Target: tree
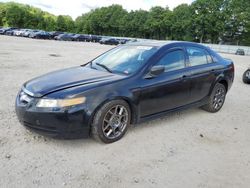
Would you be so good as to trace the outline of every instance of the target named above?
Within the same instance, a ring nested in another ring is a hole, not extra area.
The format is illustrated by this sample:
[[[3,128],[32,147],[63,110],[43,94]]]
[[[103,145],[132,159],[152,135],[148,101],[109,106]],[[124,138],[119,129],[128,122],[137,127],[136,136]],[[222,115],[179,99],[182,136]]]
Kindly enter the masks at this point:
[[[39,29],[48,31],[57,30],[68,32],[84,33],[102,35],[123,36],[140,38],[157,39],[183,40],[188,41],[216,43],[223,43],[245,45],[250,45],[250,5],[249,0],[195,0],[191,5],[183,4],[178,6],[172,11],[167,8],[159,7],[161,6],[152,7],[149,11],[141,10],[127,12],[121,5],[113,5],[106,7],[97,8],[78,17],[75,21],[69,16],[62,15],[56,16],[37,8],[27,5],[12,2],[0,3],[0,26],[13,26],[23,28]]]
[[[145,24],[146,26],[147,33],[148,33],[150,38],[157,39],[165,39],[166,37],[165,28],[164,15],[166,11],[170,11],[169,10],[168,8],[165,9],[161,7],[157,6],[156,7],[152,7],[149,12],[149,16]]]
[[[56,30],[63,31],[74,32],[75,29],[74,22],[70,16],[60,15],[57,17],[56,24]]]
[[[23,20],[24,13],[25,13],[23,8],[14,3],[10,3],[10,5],[9,3],[7,7],[6,5],[6,13],[5,18],[6,18],[5,20],[7,24],[15,27],[20,27],[24,25],[24,18]]]
[[[175,40],[184,40],[191,41],[193,40],[192,29],[192,13],[189,5],[185,4],[184,4],[177,6],[173,11],[171,15],[166,18],[166,20],[170,20],[168,24],[171,29],[170,39]]]
[[[147,21],[148,17],[148,12],[144,10],[138,10],[136,11],[132,11],[130,12],[125,16],[123,21],[124,29],[125,36],[129,36],[139,38],[147,38],[146,34],[146,30],[145,23]]]
[[[80,16],[76,18],[75,22],[76,32],[79,33],[87,33],[87,29],[88,31],[87,27],[88,17],[89,13],[85,14],[83,14]]]
[[[5,15],[6,13],[5,14],[6,7],[5,9],[5,4],[0,2],[0,26],[3,26],[4,24]]]
[[[89,14],[83,15],[77,19],[78,26],[82,26],[80,30],[84,29],[86,32],[95,34],[104,35],[115,35],[113,36],[123,35],[124,31],[123,20],[127,14],[127,11],[122,8],[122,6],[118,5],[110,5],[112,6],[99,8],[92,10]],[[83,24],[87,24],[84,27]],[[82,19],[87,19],[85,20],[80,20]]]
[[[196,0],[196,1],[192,3],[191,7],[192,15],[193,30],[195,34],[195,38],[200,40],[198,41],[201,42],[214,42],[214,43],[218,42],[219,36],[221,35],[221,31],[223,31],[223,27],[225,22],[224,12],[223,10],[224,0]]]
[[[250,42],[249,38],[250,32],[249,28],[250,16],[250,5],[249,0],[227,0],[225,4],[224,10],[226,14],[226,19],[224,36],[223,37],[224,41],[231,43],[238,44],[249,44]]]

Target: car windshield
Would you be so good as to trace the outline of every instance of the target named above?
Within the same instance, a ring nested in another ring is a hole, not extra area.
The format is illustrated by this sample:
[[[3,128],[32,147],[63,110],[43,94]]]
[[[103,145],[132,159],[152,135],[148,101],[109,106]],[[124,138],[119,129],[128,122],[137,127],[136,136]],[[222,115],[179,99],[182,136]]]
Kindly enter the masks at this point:
[[[126,74],[127,75],[135,73],[138,70],[145,64],[152,55],[156,52],[157,48],[150,46],[119,46],[109,51],[92,61],[92,66],[97,67],[101,67],[109,71],[110,72]]]

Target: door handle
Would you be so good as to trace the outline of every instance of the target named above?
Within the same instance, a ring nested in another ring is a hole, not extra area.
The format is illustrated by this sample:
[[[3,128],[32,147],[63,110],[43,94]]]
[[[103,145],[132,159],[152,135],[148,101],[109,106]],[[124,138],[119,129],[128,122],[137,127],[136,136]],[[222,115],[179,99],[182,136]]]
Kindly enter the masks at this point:
[[[209,72],[213,72],[211,73],[215,72],[215,69],[213,69]]]
[[[185,82],[187,81],[188,77],[187,75],[183,75],[181,78],[182,81]]]

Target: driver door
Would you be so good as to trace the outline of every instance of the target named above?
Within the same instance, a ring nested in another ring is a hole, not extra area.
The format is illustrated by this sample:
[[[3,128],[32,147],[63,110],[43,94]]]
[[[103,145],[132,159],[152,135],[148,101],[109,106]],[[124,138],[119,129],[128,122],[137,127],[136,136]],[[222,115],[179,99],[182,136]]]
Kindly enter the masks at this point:
[[[189,76],[191,75],[191,71],[186,68],[186,55],[185,51],[181,48],[175,48],[167,51],[159,61],[154,66],[160,65],[165,67],[165,71],[161,74],[155,77],[149,78],[143,78],[141,89],[140,101],[139,104],[140,110],[140,114],[141,118],[151,115],[166,111],[180,107],[185,105],[189,103],[190,97],[190,81]]]

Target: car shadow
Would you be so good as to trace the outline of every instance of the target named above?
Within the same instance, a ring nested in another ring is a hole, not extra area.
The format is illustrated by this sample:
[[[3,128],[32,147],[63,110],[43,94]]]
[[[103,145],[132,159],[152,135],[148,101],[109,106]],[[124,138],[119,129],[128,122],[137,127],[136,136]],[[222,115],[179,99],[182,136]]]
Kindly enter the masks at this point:
[[[198,108],[190,108],[192,109],[183,110],[175,112],[172,112],[157,118],[152,119],[145,122],[131,125],[125,137],[131,133],[132,132],[133,134],[138,133],[144,130],[145,129],[152,129],[157,126],[171,126],[177,122],[178,121],[183,121],[190,116],[199,113],[207,113],[202,110]],[[72,149],[82,147],[86,148],[85,149],[93,147],[105,145],[104,143],[97,141],[90,137],[89,138],[75,139],[61,139],[53,138],[45,136],[42,136],[34,132],[33,131],[31,136],[39,138],[36,140],[41,140],[38,142],[46,142],[46,144],[58,145],[56,146],[59,147],[71,147]],[[125,139],[127,138],[123,138],[121,139]]]
[[[145,122],[140,123],[136,124],[135,124],[131,126],[132,130],[139,131],[142,129],[146,129],[155,127],[156,126],[162,126],[163,122],[165,125],[166,123],[170,125],[172,123],[174,123],[179,120],[184,119],[190,116],[191,115],[198,113],[203,113],[204,111],[198,108],[189,108],[191,109],[182,110],[174,112],[171,112],[161,116],[161,117],[154,118]]]

